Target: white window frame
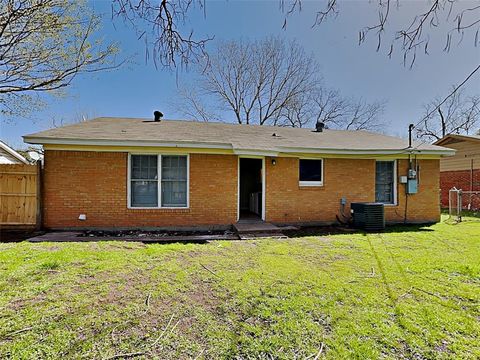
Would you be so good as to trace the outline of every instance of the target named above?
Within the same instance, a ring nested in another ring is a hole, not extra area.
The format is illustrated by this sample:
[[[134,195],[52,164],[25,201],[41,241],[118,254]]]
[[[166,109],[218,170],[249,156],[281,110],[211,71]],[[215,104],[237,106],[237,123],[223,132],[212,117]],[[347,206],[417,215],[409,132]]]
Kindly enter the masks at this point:
[[[325,176],[324,171],[324,159],[322,158],[311,158],[301,157],[303,158],[299,158],[298,165],[298,172],[299,186],[304,187],[322,187],[324,184],[324,180]],[[321,161],[321,181],[300,181],[300,160],[316,160]]]
[[[381,203],[385,206],[398,206],[397,197],[397,186],[398,181],[397,176],[397,160],[396,160],[375,159],[375,175],[374,190],[375,202],[377,202],[376,195],[376,163],[379,162],[392,162],[394,163],[393,168],[394,169],[393,174],[394,181],[393,186],[393,202],[391,203]]]
[[[128,153],[127,170],[127,209],[138,209],[142,210],[155,209],[190,209],[190,195],[190,157],[188,153]],[[131,157],[133,155],[157,155],[157,170],[158,174],[157,185],[157,195],[158,197],[157,202],[158,206],[154,207],[141,207],[131,206]],[[186,156],[187,162],[187,179],[186,184],[187,188],[186,199],[186,206],[178,207],[169,207],[161,206],[162,202],[162,195],[161,191],[162,181],[162,156]]]

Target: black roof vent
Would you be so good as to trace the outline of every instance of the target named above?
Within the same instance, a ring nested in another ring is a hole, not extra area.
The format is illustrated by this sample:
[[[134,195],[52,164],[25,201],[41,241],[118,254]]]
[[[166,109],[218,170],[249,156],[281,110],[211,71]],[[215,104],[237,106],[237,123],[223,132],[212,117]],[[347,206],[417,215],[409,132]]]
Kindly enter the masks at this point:
[[[154,111],[154,121],[156,122],[160,122],[162,117],[163,117],[163,113],[159,111]]]
[[[316,123],[316,130],[314,131],[319,132],[323,132],[323,131],[325,127],[325,123],[319,120]]]

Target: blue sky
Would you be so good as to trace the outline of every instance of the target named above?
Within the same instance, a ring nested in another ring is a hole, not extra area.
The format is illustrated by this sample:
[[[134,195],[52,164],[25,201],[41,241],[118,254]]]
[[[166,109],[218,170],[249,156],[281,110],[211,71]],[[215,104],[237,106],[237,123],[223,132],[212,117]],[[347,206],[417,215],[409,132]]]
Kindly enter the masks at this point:
[[[312,52],[320,65],[320,70],[327,85],[338,89],[346,96],[362,97],[368,101],[387,100],[384,121],[388,124],[385,131],[391,135],[405,136],[408,124],[416,121],[421,117],[423,105],[435,97],[446,94],[450,86],[459,82],[480,62],[480,48],[474,48],[472,38],[467,38],[449,53],[444,53],[441,49],[444,39],[433,33],[430,56],[420,56],[411,70],[403,66],[400,54],[390,59],[384,54],[375,52],[376,43],[373,36],[364,45],[358,46],[358,30],[376,20],[376,6],[366,1],[341,2],[340,15],[322,26],[313,28],[314,12],[320,5],[304,0],[302,12],[290,16],[286,30],[282,30],[284,16],[279,9],[279,1],[218,1],[207,1],[205,18],[201,9],[194,9],[185,29],[193,28],[198,37],[207,35],[216,37],[212,44],[219,39],[247,38],[252,39],[275,35],[298,40],[308,52]],[[17,148],[23,147],[21,136],[30,133],[52,127],[53,119],[67,123],[83,114],[90,116],[152,117],[152,112],[156,109],[162,110],[166,118],[181,118],[181,113],[172,104],[177,91],[177,81],[186,81],[193,76],[192,72],[181,70],[174,72],[155,68],[153,62],[145,62],[145,44],[137,39],[134,32],[118,20],[112,23],[110,9],[110,1],[90,1],[96,12],[104,14],[104,20],[100,35],[106,40],[118,42],[124,57],[132,56],[133,62],[116,70],[80,76],[68,90],[67,96],[48,99],[47,107],[36,115],[33,120],[19,119],[0,119],[0,138]],[[404,2],[400,11],[392,10],[390,29],[397,29],[399,24],[410,18],[414,12],[425,8],[427,2]],[[470,93],[480,93],[480,78],[477,74],[470,82],[466,90]],[[384,41],[388,41],[393,34],[385,33]],[[233,120],[230,114],[225,114],[225,120]]]

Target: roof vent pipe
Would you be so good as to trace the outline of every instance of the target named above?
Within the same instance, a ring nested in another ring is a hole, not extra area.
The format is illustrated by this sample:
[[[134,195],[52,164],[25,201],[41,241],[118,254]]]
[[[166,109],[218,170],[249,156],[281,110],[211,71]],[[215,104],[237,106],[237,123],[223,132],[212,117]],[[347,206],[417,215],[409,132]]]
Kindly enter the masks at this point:
[[[163,117],[163,113],[159,111],[154,111],[154,121],[156,122],[160,122],[162,117]]]
[[[316,123],[316,132],[323,132],[323,131],[325,127],[325,123],[319,120]]]
[[[409,124],[408,130],[409,136],[409,144],[408,148],[411,148],[412,146],[412,131],[415,127],[415,125],[413,124]]]

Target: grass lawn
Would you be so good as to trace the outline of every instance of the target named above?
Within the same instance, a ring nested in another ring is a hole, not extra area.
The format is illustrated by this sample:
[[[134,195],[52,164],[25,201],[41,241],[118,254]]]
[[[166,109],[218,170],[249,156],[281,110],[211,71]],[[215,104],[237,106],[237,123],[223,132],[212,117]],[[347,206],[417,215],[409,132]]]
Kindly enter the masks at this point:
[[[351,359],[480,359],[480,219],[472,220],[455,225],[440,223],[430,227],[398,227],[381,234],[354,234],[303,237],[285,240],[221,241],[204,244],[167,245],[118,242],[88,243],[0,243],[0,358],[26,359],[89,358],[101,359],[130,357],[167,359],[188,358],[210,359],[214,358]]]

